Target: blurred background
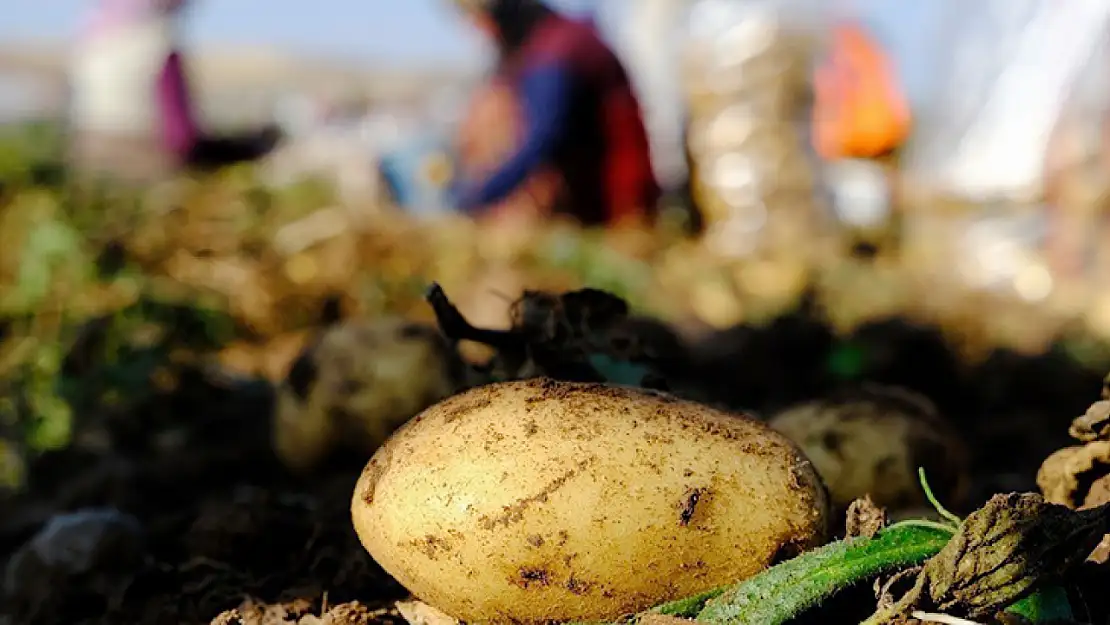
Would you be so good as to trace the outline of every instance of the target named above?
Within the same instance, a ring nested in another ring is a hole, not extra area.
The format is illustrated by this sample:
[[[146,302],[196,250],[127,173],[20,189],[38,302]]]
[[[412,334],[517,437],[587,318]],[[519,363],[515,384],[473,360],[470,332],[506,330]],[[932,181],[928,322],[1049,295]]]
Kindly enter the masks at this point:
[[[308,11],[289,0],[271,3],[253,0],[231,4],[203,3],[193,8],[185,29],[184,40],[201,44],[196,50],[203,56],[219,58],[233,65],[297,60],[303,63],[318,61],[361,66],[366,72],[395,70],[415,73],[436,69],[466,73],[479,71],[490,53],[479,37],[457,18],[449,0],[422,0],[395,6],[381,0],[366,2],[329,0]],[[65,52],[90,4],[89,0],[61,0],[45,5],[38,5],[8,16],[0,25],[2,58],[0,111],[9,119],[61,103],[41,93],[62,76]],[[870,20],[878,23],[897,22],[914,25],[898,45],[912,45],[926,37],[920,14],[929,12],[915,3],[896,0],[865,0]],[[554,0],[549,4],[571,15],[594,14],[607,38],[616,39],[620,18],[629,11],[629,0]],[[303,73],[286,78],[293,87],[308,80]]]

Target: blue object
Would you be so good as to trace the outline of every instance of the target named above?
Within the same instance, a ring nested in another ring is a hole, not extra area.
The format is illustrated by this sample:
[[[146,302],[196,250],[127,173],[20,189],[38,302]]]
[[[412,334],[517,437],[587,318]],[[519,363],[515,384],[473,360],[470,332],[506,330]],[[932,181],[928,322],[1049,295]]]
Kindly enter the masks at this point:
[[[417,215],[430,215],[446,213],[454,210],[450,192],[450,179],[440,182],[429,177],[429,164],[436,160],[445,159],[453,170],[456,166],[457,157],[447,137],[440,134],[429,134],[416,137],[394,150],[381,156],[379,163],[379,168],[395,202],[408,212]]]
[[[463,181],[459,188],[457,201],[460,209],[471,210],[500,201],[525,182],[528,176],[552,156],[564,134],[570,102],[572,80],[570,71],[556,63],[548,63],[528,70],[520,80],[518,87],[527,124],[526,133],[517,151],[500,164],[494,172],[482,181]]]
[[[645,365],[631,362],[626,360],[616,360],[606,354],[593,353],[588,356],[589,364],[609,383],[630,386],[642,386],[645,377],[653,372],[651,368]]]

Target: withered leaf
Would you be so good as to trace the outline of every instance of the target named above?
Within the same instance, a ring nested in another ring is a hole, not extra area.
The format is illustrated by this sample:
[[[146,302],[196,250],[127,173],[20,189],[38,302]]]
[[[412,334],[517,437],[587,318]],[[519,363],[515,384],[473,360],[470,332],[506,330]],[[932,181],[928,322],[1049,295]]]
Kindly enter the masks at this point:
[[[584,334],[588,334],[611,326],[627,317],[630,312],[628,303],[622,298],[602,290],[589,288],[567,292],[560,297],[563,309],[569,323]]]
[[[1083,442],[1088,442],[1102,440],[1110,440],[1110,399],[1104,399],[1091,405],[1084,415],[1077,418],[1073,421],[1069,429],[1069,434],[1074,438]]]
[[[887,511],[873,502],[870,497],[866,495],[862,498],[856,499],[849,505],[846,516],[846,534],[850,537],[873,537],[887,525]]]
[[[655,373],[652,367],[644,366],[627,357],[617,357],[614,363],[617,373],[599,369],[595,360],[614,360],[607,354],[612,342],[609,335],[617,325],[628,321],[629,305],[622,298],[601,290],[588,288],[557,294],[527,289],[511,306],[510,315],[512,324],[510,330],[494,330],[475,327],[466,320],[438,285],[434,284],[428,289],[427,298],[435,313],[441,332],[452,341],[473,341],[485,344],[496,349],[496,356],[489,365],[487,375],[493,379],[516,379],[544,376],[567,381],[628,383],[643,385],[643,379]],[[628,339],[628,345],[639,345],[642,341]]]
[[[1066,447],[1055,452],[1044,461],[1037,474],[1037,484],[1048,501],[1077,509],[1095,507],[1110,502],[1110,441],[1093,441],[1081,446]]]
[[[411,625],[459,625],[459,621],[443,612],[433,606],[417,600],[411,601],[400,601],[395,604],[402,617]]]
[[[918,609],[977,618],[990,616],[1032,592],[1037,584],[1062,574],[1071,567],[1083,562],[1110,528],[1110,505],[1081,511],[1073,511],[1064,506],[1046,502],[1038,493],[995,495],[985,506],[968,516],[953,539],[934,557],[925,564],[914,587],[895,606],[895,612],[903,615]]]
[[[1089,558],[1089,561],[1100,564],[1105,564],[1110,561],[1110,534],[1107,534],[1092,553]]]

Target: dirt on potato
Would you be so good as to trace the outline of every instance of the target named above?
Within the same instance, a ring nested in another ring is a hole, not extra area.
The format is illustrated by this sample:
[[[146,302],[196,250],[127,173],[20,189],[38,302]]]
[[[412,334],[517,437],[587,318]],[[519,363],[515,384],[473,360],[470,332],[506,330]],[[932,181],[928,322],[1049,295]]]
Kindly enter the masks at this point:
[[[432,407],[398,431],[368,464],[352,503],[352,517],[365,547],[388,569],[424,600],[470,622],[558,622],[607,620],[753,575],[772,562],[825,542],[830,524],[827,495],[814,470],[790,441],[752,418],[719,411],[660,392],[601,384],[537,378],[475,388]],[[628,578],[627,568],[643,571],[638,577]]]

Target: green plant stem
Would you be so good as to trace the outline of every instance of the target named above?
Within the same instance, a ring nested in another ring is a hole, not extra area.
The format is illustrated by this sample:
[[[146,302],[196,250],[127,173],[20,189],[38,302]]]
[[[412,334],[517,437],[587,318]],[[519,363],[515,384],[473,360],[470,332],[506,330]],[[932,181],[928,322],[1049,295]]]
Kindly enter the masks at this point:
[[[954,525],[958,526],[962,523],[962,519],[958,516],[946,509],[940,502],[933,492],[928,482],[924,468],[918,467],[918,473],[919,481],[929,502],[942,517]]]
[[[891,526],[872,538],[850,538],[827,545],[775,566],[759,575],[730,588],[708,602],[696,617],[698,621],[715,625],[778,625],[786,622],[818,604],[841,590],[880,574],[920,564],[940,551],[953,535],[953,528],[927,525],[912,521]]]
[[[698,615],[709,601],[719,596],[728,590],[730,586],[724,586],[707,592],[662,604],[651,609],[650,612],[683,618],[692,618]]]
[[[909,520],[901,521],[895,525],[900,526],[913,526],[933,529],[954,534],[957,528],[948,523],[935,521],[924,519],[907,519]]]

